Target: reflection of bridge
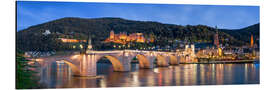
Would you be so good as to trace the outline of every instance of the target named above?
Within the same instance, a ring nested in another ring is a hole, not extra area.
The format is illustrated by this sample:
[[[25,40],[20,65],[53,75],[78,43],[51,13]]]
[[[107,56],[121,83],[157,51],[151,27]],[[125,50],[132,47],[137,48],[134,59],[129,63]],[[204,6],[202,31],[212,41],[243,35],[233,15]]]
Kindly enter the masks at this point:
[[[142,68],[153,68],[154,66],[154,60],[157,60],[157,66],[162,66],[175,65],[180,63],[180,53],[176,52],[166,52],[150,51],[146,51],[126,50],[120,50],[118,51],[87,51],[86,54],[76,54],[60,56],[56,56],[44,57],[38,58],[38,60],[43,60],[40,62],[50,63],[54,62],[65,63],[70,66],[72,71],[74,75],[83,76],[96,76],[96,63],[103,57],[107,58],[112,64],[113,66],[113,70],[116,71],[129,71],[131,67],[131,62],[134,57],[138,57],[137,58],[139,62],[139,67]]]

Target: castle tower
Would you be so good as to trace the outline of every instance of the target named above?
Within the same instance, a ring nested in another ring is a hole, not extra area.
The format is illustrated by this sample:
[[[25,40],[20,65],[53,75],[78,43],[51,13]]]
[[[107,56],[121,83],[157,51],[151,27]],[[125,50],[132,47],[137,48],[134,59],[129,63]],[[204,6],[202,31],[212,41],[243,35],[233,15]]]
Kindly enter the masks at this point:
[[[185,46],[185,51],[187,51],[189,47],[189,45],[187,43]]]
[[[111,30],[110,35],[110,39],[113,40],[115,36],[114,32],[115,31]]]
[[[253,34],[252,36],[251,34],[250,46],[252,49],[254,45],[254,43]]]
[[[193,54],[195,54],[195,45],[193,44],[191,44],[191,49]]]
[[[214,45],[217,47],[215,48],[219,48],[219,39],[217,26],[215,27],[216,29],[216,34],[214,36]]]

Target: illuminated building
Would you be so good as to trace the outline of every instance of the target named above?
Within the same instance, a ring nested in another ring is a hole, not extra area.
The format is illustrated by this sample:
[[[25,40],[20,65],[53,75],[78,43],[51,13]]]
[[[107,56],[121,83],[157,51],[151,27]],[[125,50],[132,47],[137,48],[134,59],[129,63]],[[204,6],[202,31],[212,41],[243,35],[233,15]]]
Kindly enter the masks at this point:
[[[252,36],[251,34],[250,46],[252,49],[254,45],[254,43],[253,34]]]
[[[154,35],[152,34],[150,34],[150,37],[148,41],[152,43],[154,42]]]
[[[221,56],[222,56],[222,49],[220,48],[218,48],[218,55]]]
[[[143,33],[132,33],[128,35],[127,34],[126,32],[120,32],[119,34],[115,34],[113,30],[110,32],[110,34],[109,38],[106,39],[105,42],[111,42],[123,44],[127,44],[129,42],[136,42],[145,43],[146,41],[153,42],[154,42],[154,38],[152,38],[148,39],[148,40],[144,38]]]
[[[62,42],[67,43],[75,43],[82,42],[86,42],[86,40],[80,40],[74,39],[62,38],[57,38],[60,39]]]
[[[119,38],[122,40],[126,40],[127,38],[127,34],[124,32],[120,32]]]
[[[44,34],[43,32],[42,34],[46,36],[47,35],[51,34],[50,30],[45,30]]]
[[[215,57],[219,57],[223,56],[223,52],[222,48],[214,49],[216,48],[209,48],[207,49],[199,50],[196,55],[196,57],[201,58],[208,58]],[[234,54],[232,52],[227,50],[228,51],[224,51],[224,53],[229,54]]]
[[[139,42],[144,43],[145,41],[145,39],[142,33],[136,33],[137,35],[136,42]]]
[[[110,34],[110,39],[114,39],[114,31],[111,31]]]

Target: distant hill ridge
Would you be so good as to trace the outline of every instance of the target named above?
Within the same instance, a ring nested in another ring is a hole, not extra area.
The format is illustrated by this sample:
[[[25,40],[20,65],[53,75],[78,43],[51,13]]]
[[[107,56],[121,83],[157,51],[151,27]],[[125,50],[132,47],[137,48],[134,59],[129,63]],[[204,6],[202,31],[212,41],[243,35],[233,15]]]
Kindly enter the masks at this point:
[[[31,50],[35,49],[39,47],[45,47],[58,46],[54,44],[46,44],[48,43],[52,43],[55,38],[62,37],[81,39],[87,39],[88,35],[92,36],[94,46],[101,44],[103,40],[105,40],[109,35],[109,33],[112,29],[116,33],[122,32],[133,33],[137,32],[144,33],[145,37],[147,37],[151,34],[155,35],[156,44],[162,43],[165,45],[168,41],[173,40],[187,40],[191,42],[213,42],[213,36],[216,32],[215,28],[204,25],[188,25],[184,26],[171,24],[163,24],[158,22],[146,21],[140,21],[128,20],[120,18],[109,17],[103,18],[94,18],[90,19],[82,18],[71,17],[63,18],[51,21],[41,24],[35,25],[23,30],[17,32],[17,45],[19,49],[27,50]],[[253,35],[255,39],[259,39],[259,23],[244,28],[235,30],[225,29],[219,29],[220,42],[230,44],[228,45],[237,46],[248,45],[250,36]],[[53,34],[48,36],[46,36],[47,40],[40,40],[45,37],[41,35],[46,31],[44,30],[50,30]],[[46,45],[44,46],[36,45],[41,43]],[[54,34],[55,33],[60,33],[60,35]],[[37,47],[33,47],[35,44]],[[52,49],[57,49],[56,47]],[[47,48],[50,49],[52,48]]]

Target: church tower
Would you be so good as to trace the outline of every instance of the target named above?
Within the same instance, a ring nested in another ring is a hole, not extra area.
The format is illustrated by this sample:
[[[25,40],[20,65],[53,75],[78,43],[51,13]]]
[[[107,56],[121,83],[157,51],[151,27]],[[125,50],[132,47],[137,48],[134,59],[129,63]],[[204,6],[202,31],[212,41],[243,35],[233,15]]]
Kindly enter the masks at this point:
[[[93,47],[92,46],[91,37],[89,35],[88,43],[87,50],[92,50]]]
[[[216,32],[214,36],[214,45],[217,47],[215,48],[219,48],[219,38],[217,26],[214,28],[216,28]]]
[[[250,48],[253,48],[254,44],[253,34],[252,36],[251,34],[250,46]]]

